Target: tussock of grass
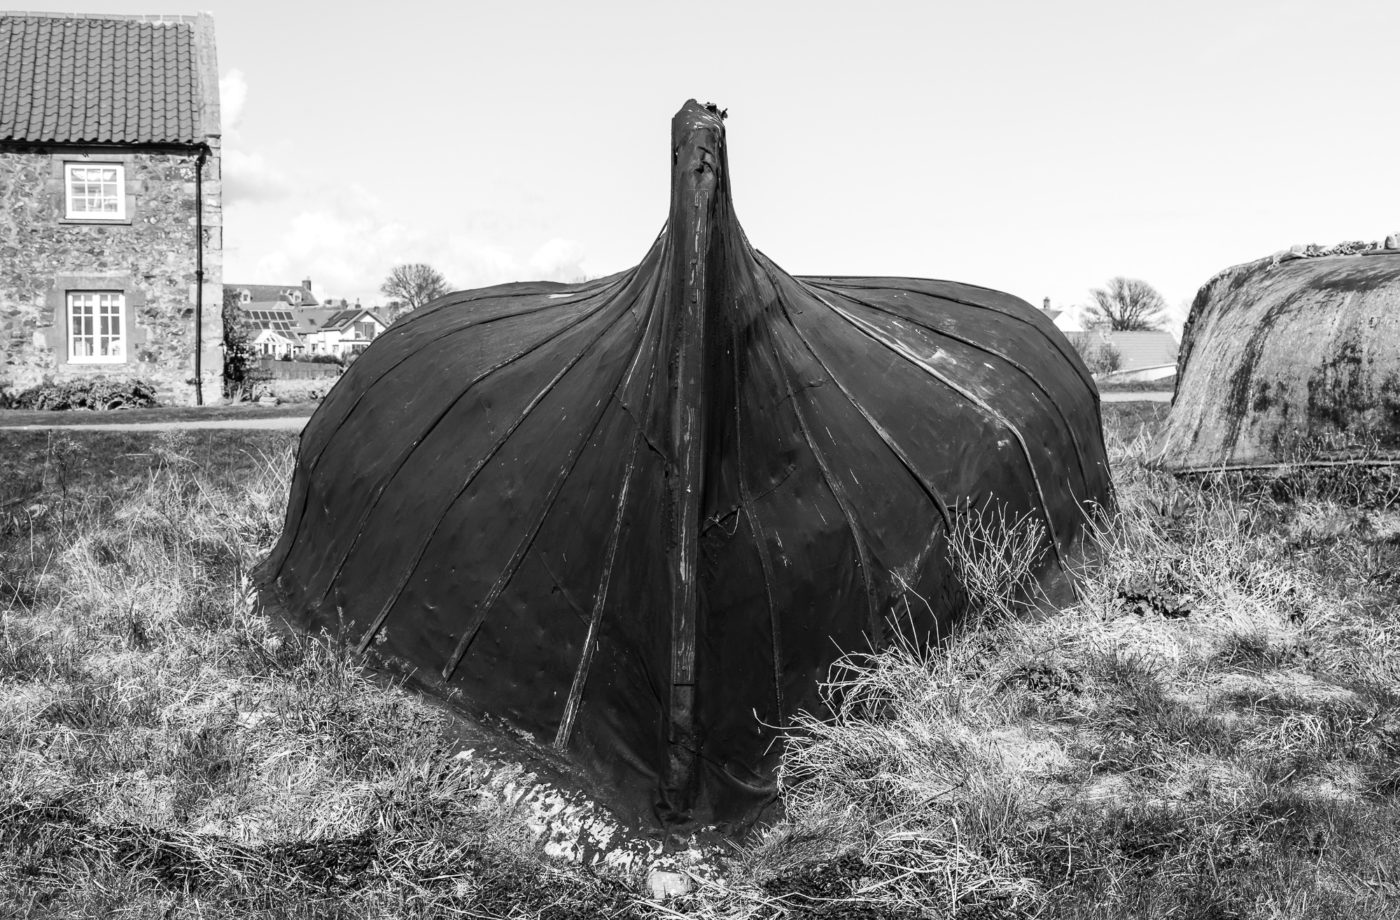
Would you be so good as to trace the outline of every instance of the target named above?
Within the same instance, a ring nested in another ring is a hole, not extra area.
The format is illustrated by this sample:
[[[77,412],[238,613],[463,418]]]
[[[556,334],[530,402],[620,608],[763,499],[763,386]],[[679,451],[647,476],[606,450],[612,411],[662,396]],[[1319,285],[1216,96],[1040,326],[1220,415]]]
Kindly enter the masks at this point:
[[[1400,897],[1400,814],[1397,810],[1400,592],[1383,572],[1400,519],[1393,504],[1354,500],[1368,491],[1327,474],[1293,481],[1286,491],[1241,479],[1182,483],[1142,467],[1146,438],[1112,444],[1120,513],[1096,531],[1100,558],[1082,574],[1082,602],[1050,616],[1012,616],[1025,593],[1006,561],[1025,556],[1015,522],[970,518],[950,543],[969,587],[970,617],[947,647],[923,655],[903,647],[850,663],[828,689],[834,718],[807,718],[795,729],[783,776],[788,818],[753,848],[748,868],[769,896],[770,914],[904,916],[971,917],[1390,917]]]
[[[0,915],[39,916],[897,918],[1393,918],[1400,892],[1400,580],[1400,504],[1330,470],[1269,483],[1228,477],[1185,483],[1142,468],[1143,436],[1111,446],[1121,512],[1097,527],[1098,558],[1082,572],[1079,603],[1026,616],[1037,590],[1026,565],[1038,540],[1034,522],[1006,520],[995,508],[965,509],[950,552],[967,588],[968,616],[955,637],[930,652],[903,645],[843,662],[825,690],[829,710],[793,724],[780,779],[787,813],[690,894],[658,905],[641,900],[637,877],[603,877],[547,858],[518,801],[522,775],[484,769],[440,741],[441,711],[370,678],[333,643],[282,634],[247,604],[246,575],[280,527],[287,450],[233,463],[186,438],[130,447],[119,495],[98,488],[85,442],[35,442],[36,474],[0,508]]]

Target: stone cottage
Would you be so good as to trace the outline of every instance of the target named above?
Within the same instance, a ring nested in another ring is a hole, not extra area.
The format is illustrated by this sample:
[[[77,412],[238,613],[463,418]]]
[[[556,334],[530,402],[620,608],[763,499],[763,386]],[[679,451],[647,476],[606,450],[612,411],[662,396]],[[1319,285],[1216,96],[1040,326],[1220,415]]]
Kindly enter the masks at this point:
[[[164,403],[194,404],[219,398],[222,372],[222,259],[219,96],[213,19],[207,14],[185,16],[0,13],[0,385],[20,390],[44,381],[94,376],[142,379],[154,384]]]

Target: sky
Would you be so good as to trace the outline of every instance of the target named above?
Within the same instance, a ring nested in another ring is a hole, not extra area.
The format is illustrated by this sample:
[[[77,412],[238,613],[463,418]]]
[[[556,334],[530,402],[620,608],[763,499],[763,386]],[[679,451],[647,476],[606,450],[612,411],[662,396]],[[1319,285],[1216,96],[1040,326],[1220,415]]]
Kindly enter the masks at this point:
[[[283,284],[311,277],[317,296],[382,303],[378,287],[393,264],[427,261],[460,290],[511,280],[577,280],[636,265],[663,225],[669,196],[669,118],[689,97],[725,107],[735,210],[751,242],[792,274],[879,274],[950,279],[1001,289],[1035,303],[1074,308],[1113,275],[1143,278],[1162,292],[1178,325],[1196,290],[1218,270],[1298,244],[1380,239],[1400,229],[1400,118],[1395,117],[1400,6],[1395,0],[1181,0],[1168,4],[1126,0],[857,2],[594,0],[587,2],[424,2],[338,5],[262,0],[88,4],[21,0],[25,9],[97,12],[212,12],[216,25],[224,125],[225,282]]]

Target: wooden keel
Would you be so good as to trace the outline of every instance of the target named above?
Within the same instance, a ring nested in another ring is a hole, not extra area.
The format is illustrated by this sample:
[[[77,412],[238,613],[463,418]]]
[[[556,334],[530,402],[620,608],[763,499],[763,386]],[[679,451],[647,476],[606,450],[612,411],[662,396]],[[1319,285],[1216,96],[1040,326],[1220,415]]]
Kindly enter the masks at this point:
[[[673,158],[672,193],[669,222],[673,248],[670,254],[672,284],[665,308],[671,327],[669,363],[673,371],[665,446],[672,466],[668,486],[671,522],[667,563],[670,578],[671,670],[666,730],[667,758],[657,812],[665,825],[685,825],[694,804],[699,741],[695,728],[697,635],[699,627],[699,541],[704,493],[708,406],[706,347],[711,253],[722,249],[722,241],[713,237],[724,230],[718,212],[722,202],[723,127],[719,116],[691,102],[672,119]]]

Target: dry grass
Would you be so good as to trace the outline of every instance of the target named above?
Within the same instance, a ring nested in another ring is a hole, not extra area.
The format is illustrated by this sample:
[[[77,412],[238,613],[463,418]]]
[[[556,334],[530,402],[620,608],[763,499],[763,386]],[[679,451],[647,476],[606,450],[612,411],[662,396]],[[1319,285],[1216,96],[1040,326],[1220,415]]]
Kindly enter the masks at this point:
[[[951,558],[969,586],[970,614],[956,638],[931,653],[904,646],[843,663],[826,690],[830,711],[794,725],[782,776],[788,815],[691,894],[659,905],[640,900],[637,877],[605,877],[549,859],[504,786],[522,780],[460,759],[439,739],[440,712],[368,677],[332,644],[283,636],[245,604],[244,576],[280,527],[287,447],[236,460],[206,444],[168,437],[102,478],[85,472],[89,444],[35,443],[38,471],[0,522],[0,916],[389,917],[1033,918],[1393,918],[1400,898],[1400,588],[1400,507],[1385,484],[1321,472],[1287,480],[1179,482],[1140,465],[1153,417],[1128,413],[1111,447],[1122,513],[1096,535],[1103,556],[1082,578],[1082,601],[1051,616],[1019,616],[1033,587],[1021,565],[1035,527],[986,508],[963,516]],[[95,486],[125,482],[118,495]]]
[[[73,458],[95,449],[85,435],[42,442],[40,494],[9,507],[0,529],[0,917],[206,917],[627,916],[634,898],[616,881],[553,865],[503,787],[521,778],[454,755],[438,731],[443,715],[413,696],[373,681],[331,643],[283,635],[248,604],[247,575],[281,527],[291,440],[252,463],[253,474],[221,479],[209,470],[227,468],[227,458],[186,435],[164,436],[139,455],[127,454],[117,492],[63,480]]]

